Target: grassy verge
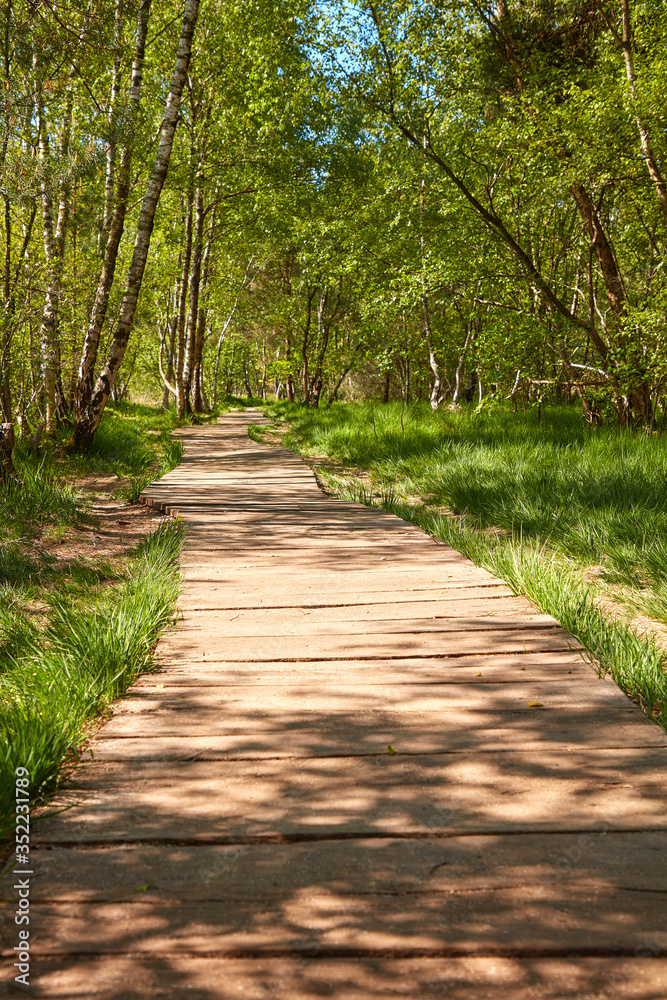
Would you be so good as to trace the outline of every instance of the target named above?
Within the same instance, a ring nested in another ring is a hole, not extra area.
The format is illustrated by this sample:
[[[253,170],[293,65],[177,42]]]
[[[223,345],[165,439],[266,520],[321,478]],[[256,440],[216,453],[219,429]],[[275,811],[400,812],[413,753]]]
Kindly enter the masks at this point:
[[[178,524],[164,524],[137,545],[137,539],[154,528],[151,512],[123,506],[122,499],[132,498],[133,486],[150,481],[174,466],[180,458],[181,446],[169,438],[174,416],[148,407],[125,404],[106,413],[94,446],[87,455],[64,460],[53,450],[35,454],[23,444],[17,448],[16,463],[20,482],[0,486],[0,515],[4,527],[0,547],[0,829],[6,829],[13,805],[10,792],[14,767],[28,767],[31,777],[31,797],[41,802],[56,788],[63,763],[72,759],[96,719],[141,671],[151,666],[151,650],[160,634],[173,618],[178,588],[176,560],[182,539]],[[105,530],[103,544],[96,535],[101,510],[114,531]]]
[[[432,413],[427,406],[338,405],[321,412],[282,403],[269,407],[286,444],[315,465],[324,486],[334,494],[393,511],[466,554],[558,619],[650,717],[667,729],[666,645],[661,627],[667,620],[667,441],[652,435],[636,436],[614,429],[594,430],[583,425],[577,413],[569,408],[548,409],[539,428],[533,415],[521,416],[503,408],[481,413],[471,409]]]
[[[45,629],[22,629],[17,621],[20,647],[4,648],[4,669],[0,682],[0,827],[8,829],[14,808],[13,777],[16,767],[26,767],[30,775],[32,802],[43,801],[56,787],[62,765],[87,737],[91,722],[132,683],[138,673],[151,666],[151,651],[159,636],[173,618],[179,586],[175,561],[180,547],[181,535],[178,525],[163,525],[140,546],[127,580],[119,587],[108,590],[97,602],[74,606],[55,603]]]

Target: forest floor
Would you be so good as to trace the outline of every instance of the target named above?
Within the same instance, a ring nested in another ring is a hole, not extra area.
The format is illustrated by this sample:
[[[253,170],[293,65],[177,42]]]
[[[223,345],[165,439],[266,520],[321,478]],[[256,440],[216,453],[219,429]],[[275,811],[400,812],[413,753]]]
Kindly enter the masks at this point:
[[[535,412],[513,413],[508,406],[487,410],[449,408],[434,414],[427,405],[338,404],[325,411],[277,402],[266,410],[274,424],[250,430],[257,440],[288,445],[313,466],[324,489],[337,496],[398,513],[454,547],[507,582],[516,593],[523,593],[567,627],[590,653],[656,722],[667,728],[667,510],[664,487],[667,476],[667,440],[661,437],[586,426],[573,407],[544,408],[538,425]]]

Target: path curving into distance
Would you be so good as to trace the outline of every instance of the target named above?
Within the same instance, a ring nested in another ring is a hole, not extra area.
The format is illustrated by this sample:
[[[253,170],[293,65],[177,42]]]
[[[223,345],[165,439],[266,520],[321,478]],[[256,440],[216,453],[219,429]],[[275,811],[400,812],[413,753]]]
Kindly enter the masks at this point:
[[[163,671],[141,677],[100,732],[56,805],[70,807],[34,827],[33,974],[43,998],[252,1000],[385,1000],[554,1000],[595,998],[661,1000],[667,995],[667,816],[665,808],[667,737],[608,680],[599,680],[558,625],[459,554],[393,515],[324,496],[309,468],[290,451],[256,444],[246,434],[253,412],[228,414],[215,425],[185,429],[183,464],[146,490],[146,500],[183,518],[189,531],[182,559],[183,619],[158,646]]]

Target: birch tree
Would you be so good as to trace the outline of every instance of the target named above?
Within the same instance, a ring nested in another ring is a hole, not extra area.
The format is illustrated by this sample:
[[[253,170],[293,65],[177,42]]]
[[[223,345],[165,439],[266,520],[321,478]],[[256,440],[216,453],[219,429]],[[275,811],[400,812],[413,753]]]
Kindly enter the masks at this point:
[[[85,450],[90,444],[98,427],[123,359],[131,333],[139,294],[148,255],[157,206],[167,174],[179,113],[182,93],[186,78],[192,50],[192,43],[199,11],[199,0],[186,0],[175,64],[160,131],[157,153],[140,210],[132,258],[128,273],[118,321],[105,363],[96,381],[89,399],[80,409],[68,446],[69,450]]]

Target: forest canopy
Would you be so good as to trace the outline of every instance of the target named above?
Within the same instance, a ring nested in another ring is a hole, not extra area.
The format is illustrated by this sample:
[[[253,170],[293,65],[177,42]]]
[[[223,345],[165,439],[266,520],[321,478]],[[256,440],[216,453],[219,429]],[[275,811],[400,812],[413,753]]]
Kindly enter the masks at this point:
[[[667,413],[664,252],[666,236],[667,8],[656,0],[517,0],[447,2],[239,0],[28,2],[6,0],[2,9],[1,181],[2,283],[0,472],[13,475],[12,452],[17,436],[64,438],[70,452],[90,446],[107,402],[134,392],[175,407],[180,418],[212,409],[225,394],[285,398],[316,407],[340,398],[429,399],[433,408],[466,400],[485,406],[504,399],[575,401],[588,421],[663,429]]]

